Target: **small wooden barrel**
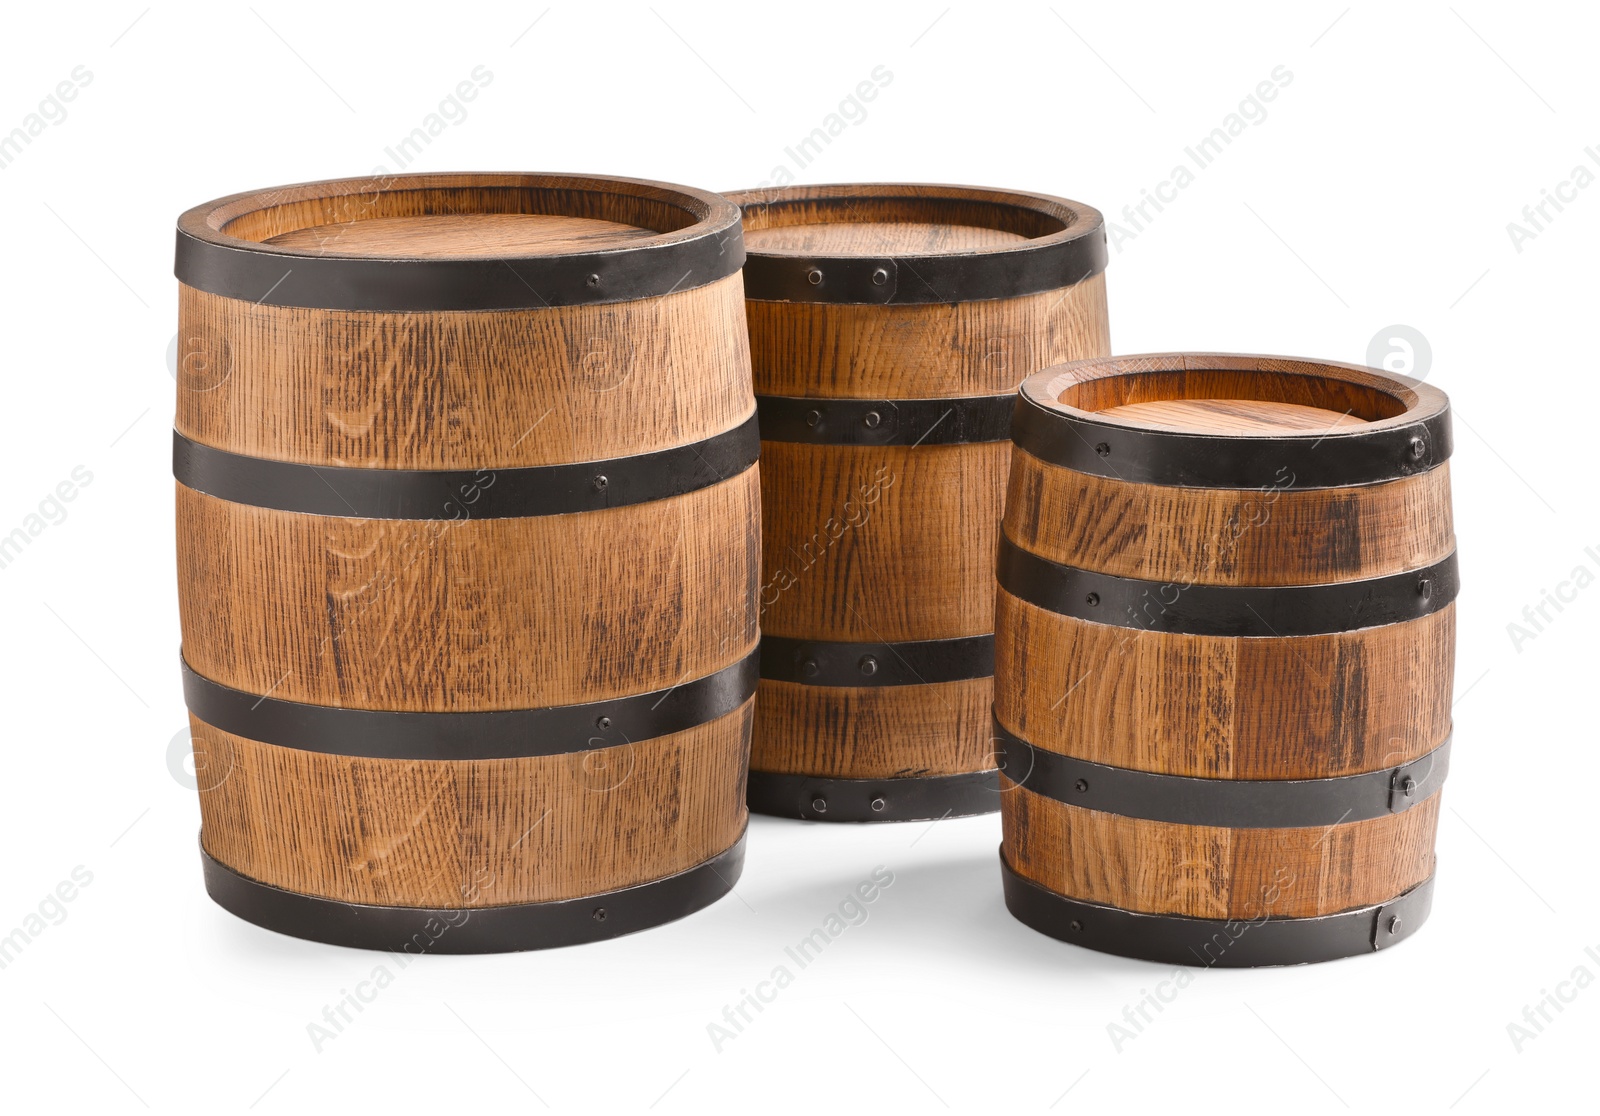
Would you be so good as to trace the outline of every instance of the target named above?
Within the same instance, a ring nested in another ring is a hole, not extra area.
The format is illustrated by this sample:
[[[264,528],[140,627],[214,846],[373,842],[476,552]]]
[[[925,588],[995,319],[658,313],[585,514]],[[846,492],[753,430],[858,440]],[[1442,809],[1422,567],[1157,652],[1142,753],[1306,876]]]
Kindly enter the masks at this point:
[[[848,184],[733,194],[744,210],[747,309],[762,439],[763,491],[762,651],[748,802],[757,812],[828,821],[890,821],[992,812],[998,788],[989,729],[993,665],[993,561],[1009,457],[1009,416],[1021,378],[1051,364],[1109,352],[1103,272],[1106,260],[1101,214],[1085,205],[1041,195],[953,186]]]
[[[1435,388],[1356,366],[1285,358],[1212,354],[1165,354],[1080,362],[1040,372],[1022,384],[998,570],[995,729],[1002,753],[1003,875],[1008,908],[1041,932],[1097,950],[1177,964],[1236,966],[1304,963],[1381,949],[1411,935],[1430,912],[1439,793],[1448,767],[1457,577],[1447,460],[1452,448],[1447,398]]]
[[[188,211],[177,225],[181,363],[174,450],[184,682],[201,782],[204,872],[213,899],[239,916],[283,933],[344,945],[439,952],[521,950],[611,937],[686,915],[726,893],[740,873],[746,816],[744,779],[757,666],[758,443],[743,317],[739,210],[714,194],[624,179],[508,174],[441,174],[323,182],[233,196]]]

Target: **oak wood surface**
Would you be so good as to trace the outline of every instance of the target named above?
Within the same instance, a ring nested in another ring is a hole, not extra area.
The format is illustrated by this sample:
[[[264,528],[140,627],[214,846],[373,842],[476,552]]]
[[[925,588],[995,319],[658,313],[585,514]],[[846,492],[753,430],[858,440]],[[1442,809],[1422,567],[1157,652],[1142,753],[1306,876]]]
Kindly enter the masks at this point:
[[[397,216],[312,226],[281,233],[266,240],[266,244],[339,256],[402,258],[491,257],[571,253],[616,248],[655,234],[651,230],[620,222],[542,214],[439,214],[420,216]]]
[[[1018,873],[1064,896],[1134,911],[1215,919],[1302,918],[1385,902],[1432,875],[1440,794],[1399,814],[1327,827],[1244,829],[1173,825],[1083,809],[1032,793],[1002,777],[1003,856]]]
[[[184,655],[199,674],[242,690],[297,701],[346,707],[435,711],[523,708],[586,702],[669,687],[736,662],[752,650],[757,640],[756,581],[760,551],[757,468],[726,481],[679,497],[591,513],[523,518],[426,521],[368,520],[304,515],[231,503],[178,486],[178,560]]]
[[[1198,777],[1251,779],[1328,778],[1397,766],[1437,748],[1450,734],[1455,605],[1406,623],[1319,636],[1230,638],[1152,632],[1084,621],[1043,610],[1000,590],[997,611],[995,710],[1002,725],[1037,747],[1112,766]]]
[[[746,248],[751,252],[792,251],[831,256],[930,255],[1025,243],[1028,238],[1015,232],[978,226],[908,220],[896,221],[825,221],[752,230],[746,234]]]
[[[657,299],[519,311],[385,313],[338,311],[258,305],[180,287],[178,431],[197,441],[247,455],[313,464],[379,468],[466,469],[543,465],[631,455],[701,440],[736,426],[753,408],[741,275]]]
[[[1124,577],[1176,583],[1278,586],[1378,577],[1427,566],[1448,556],[1455,548],[1448,463],[1413,477],[1373,485],[1328,489],[1211,489],[1139,484],[1054,467],[1018,448],[1013,454],[1005,508],[1005,532],[1021,548],[1056,562]]]
[[[762,446],[762,628],[768,634],[798,638],[870,642],[894,642],[986,634],[993,631],[993,570],[1010,444],[1004,443],[909,447],[818,446],[767,441]]]
[[[1328,432],[1365,425],[1367,421],[1355,415],[1302,404],[1243,399],[1210,399],[1196,398],[1126,404],[1099,412],[1101,416],[1148,428],[1207,433],[1240,434],[1305,432]]]
[[[331,756],[266,744],[230,734],[191,717],[197,769],[207,774],[200,793],[205,851],[241,874],[284,889],[349,902],[392,906],[458,908],[549,901],[596,894],[681,872],[731,847],[745,827],[745,770],[751,702],[731,714],[684,732],[586,753],[496,761],[405,761]]]
[[[764,679],[758,687],[751,757],[752,770],[835,778],[888,778],[934,776],[986,770],[996,767],[991,719],[992,679],[982,678],[923,685],[845,688],[811,686]]]
[[[1011,393],[1025,376],[1049,365],[1109,351],[1104,272],[1068,288],[1014,298],[967,302],[881,306],[747,301],[751,357],[757,393],[777,395],[879,399],[981,396]]]

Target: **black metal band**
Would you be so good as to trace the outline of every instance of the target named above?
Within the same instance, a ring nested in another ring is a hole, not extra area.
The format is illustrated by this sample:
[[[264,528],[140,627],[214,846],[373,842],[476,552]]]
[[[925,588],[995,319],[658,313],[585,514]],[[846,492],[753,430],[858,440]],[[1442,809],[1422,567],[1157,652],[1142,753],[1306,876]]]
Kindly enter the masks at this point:
[[[1199,585],[1125,578],[1055,563],[1019,547],[1002,532],[996,567],[999,586],[1015,597],[1049,611],[1087,621],[1147,631],[1225,637],[1284,637],[1335,633],[1414,620],[1439,611],[1455,600],[1459,586],[1455,552],[1432,566],[1372,579],[1274,587]]]
[[[997,774],[994,770],[939,776],[856,779],[820,777],[751,770],[748,779],[747,803],[753,812],[780,817],[833,822],[884,822],[926,820],[994,813],[1001,807]]]
[[[1134,483],[1185,487],[1271,490],[1345,487],[1390,481],[1427,472],[1448,460],[1453,448],[1449,407],[1415,422],[1369,430],[1356,427],[1303,436],[1221,436],[1127,427],[1044,407],[1020,394],[1015,405],[1011,437],[1017,446],[1040,460],[1082,473]]]
[[[451,909],[412,908],[349,903],[280,889],[239,874],[201,849],[207,891],[217,904],[243,920],[284,935],[340,946],[421,954],[469,954],[507,952],[558,947],[609,939],[670,922],[708,906],[732,890],[743,868],[745,834],[728,850],[681,873],[623,889],[574,899],[547,902]]]
[[[758,422],[754,414],[738,426],[699,442],[634,456],[558,465],[470,470],[374,469],[308,465],[235,454],[173,434],[173,474],[188,488],[237,503],[314,515],[369,519],[452,520],[529,517],[601,510],[674,497],[711,486],[751,468],[759,454]]]
[[[1172,824],[1236,828],[1272,828],[1323,827],[1378,818],[1404,811],[1430,798],[1442,785],[1449,771],[1450,739],[1425,755],[1396,767],[1355,775],[1317,779],[1239,780],[1177,776],[1105,765],[1070,757],[1031,745],[994,722],[997,761],[1001,772],[1024,789],[1069,805],[1102,812]]]
[[[769,441],[837,445],[938,445],[1008,441],[1014,394],[998,396],[924,399],[892,399],[878,400],[757,395],[762,440]]]
[[[1018,297],[1071,286],[1102,272],[1108,263],[1104,231],[1097,223],[1079,236],[1030,247],[1025,245],[1000,252],[871,257],[770,255],[752,251],[745,264],[744,282],[747,299],[812,303],[896,305],[965,302]]]
[[[1385,903],[1318,917],[1218,920],[1142,913],[1069,899],[1017,874],[1001,854],[1005,905],[1019,921],[1048,936],[1101,952],[1167,964],[1227,968],[1305,964],[1353,956],[1387,948],[1413,935],[1431,911],[1434,876]]]
[[[462,712],[386,711],[313,705],[240,691],[201,676],[183,661],[183,685],[187,707],[198,719],[221,730],[264,743],[325,754],[411,760],[485,760],[570,754],[623,746],[693,728],[734,712],[754,694],[757,683],[759,650],[712,674],[665,689],[592,703],[527,709]]]
[[[957,681],[991,676],[994,672],[994,635],[984,635],[934,640],[885,643],[814,641],[763,635],[761,645],[761,677],[770,680],[829,687],[902,686]]]

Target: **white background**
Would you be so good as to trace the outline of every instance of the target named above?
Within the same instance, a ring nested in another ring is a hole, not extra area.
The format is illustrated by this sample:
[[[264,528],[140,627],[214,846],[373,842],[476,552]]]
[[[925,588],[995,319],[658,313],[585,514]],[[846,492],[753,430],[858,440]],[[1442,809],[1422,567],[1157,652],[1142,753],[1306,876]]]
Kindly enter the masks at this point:
[[[93,880],[0,976],[0,1102],[97,1111],[541,1110],[993,1110],[1503,1110],[1513,1102],[1592,1096],[1600,988],[1586,988],[1518,1052],[1506,1027],[1580,965],[1600,978],[1600,907],[1595,874],[1596,586],[1518,646],[1506,627],[1582,565],[1600,574],[1593,321],[1600,184],[1586,188],[1518,251],[1506,228],[1600,146],[1592,16],[1577,5],[1199,5],[798,4],[526,5],[104,5],[8,5],[0,45],[0,133],[18,125],[78,65],[93,81],[0,175],[4,384],[0,535],[19,525],[79,465],[94,478],[0,577],[7,746],[0,775],[0,935],[19,925],[80,864]],[[169,433],[175,391],[165,354],[176,327],[171,225],[181,209],[236,190],[395,168],[384,154],[480,64],[494,79],[411,169],[594,171],[732,190],[761,182],[878,65],[894,79],[797,179],[944,181],[1041,190],[1089,202],[1116,221],[1280,64],[1294,75],[1269,109],[1153,221],[1113,252],[1108,276],[1114,350],[1232,349],[1364,361],[1372,336],[1397,322],[1422,331],[1433,347],[1429,377],[1456,405],[1455,505],[1462,566],[1454,769],[1444,797],[1433,920],[1392,952],[1304,969],[1205,973],[1119,1052],[1107,1026],[1172,970],[1073,949],[1015,924],[1000,902],[997,818],[863,828],[754,820],[738,894],[663,930],[561,952],[417,960],[318,1053],[306,1027],[385,958],[257,930],[211,905],[201,886],[196,795],[168,770],[168,745],[186,723],[179,688]],[[879,864],[895,883],[735,1040],[716,1051],[706,1029]]]

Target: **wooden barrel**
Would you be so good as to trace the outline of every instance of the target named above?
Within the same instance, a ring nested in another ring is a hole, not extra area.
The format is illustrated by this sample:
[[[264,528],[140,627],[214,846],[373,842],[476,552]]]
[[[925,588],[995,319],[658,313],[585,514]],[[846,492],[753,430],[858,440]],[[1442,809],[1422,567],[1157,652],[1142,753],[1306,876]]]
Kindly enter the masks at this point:
[[[1022,384],[1014,426],[1015,446],[997,569],[996,735],[1002,752],[1003,877],[1008,908],[1033,929],[1097,950],[1177,964],[1242,966],[1314,962],[1384,948],[1412,934],[1430,911],[1440,790],[1448,767],[1457,578],[1447,459],[1452,449],[1447,398],[1434,387],[1348,364],[1204,353],[1122,357],[1071,364],[1037,373]]]
[[[993,665],[993,560],[1010,451],[1008,430],[1015,389],[1025,375],[1055,363],[1109,353],[1103,270],[1106,262],[1102,215],[1085,205],[1042,195],[954,186],[848,185],[753,191],[731,196],[744,210],[747,309],[762,439],[763,493],[762,650],[748,802],[756,812],[830,821],[904,820],[990,812],[999,806],[989,727]]]
[[[202,848],[208,890],[225,909],[273,930],[343,945],[441,952],[519,950],[606,938],[677,918],[724,895],[740,872],[746,818],[744,778],[757,665],[758,443],[743,317],[739,210],[714,194],[627,179],[510,174],[438,174],[324,182],[237,195],[190,210],[178,222],[181,363],[174,447],[184,682],[201,782]]]

